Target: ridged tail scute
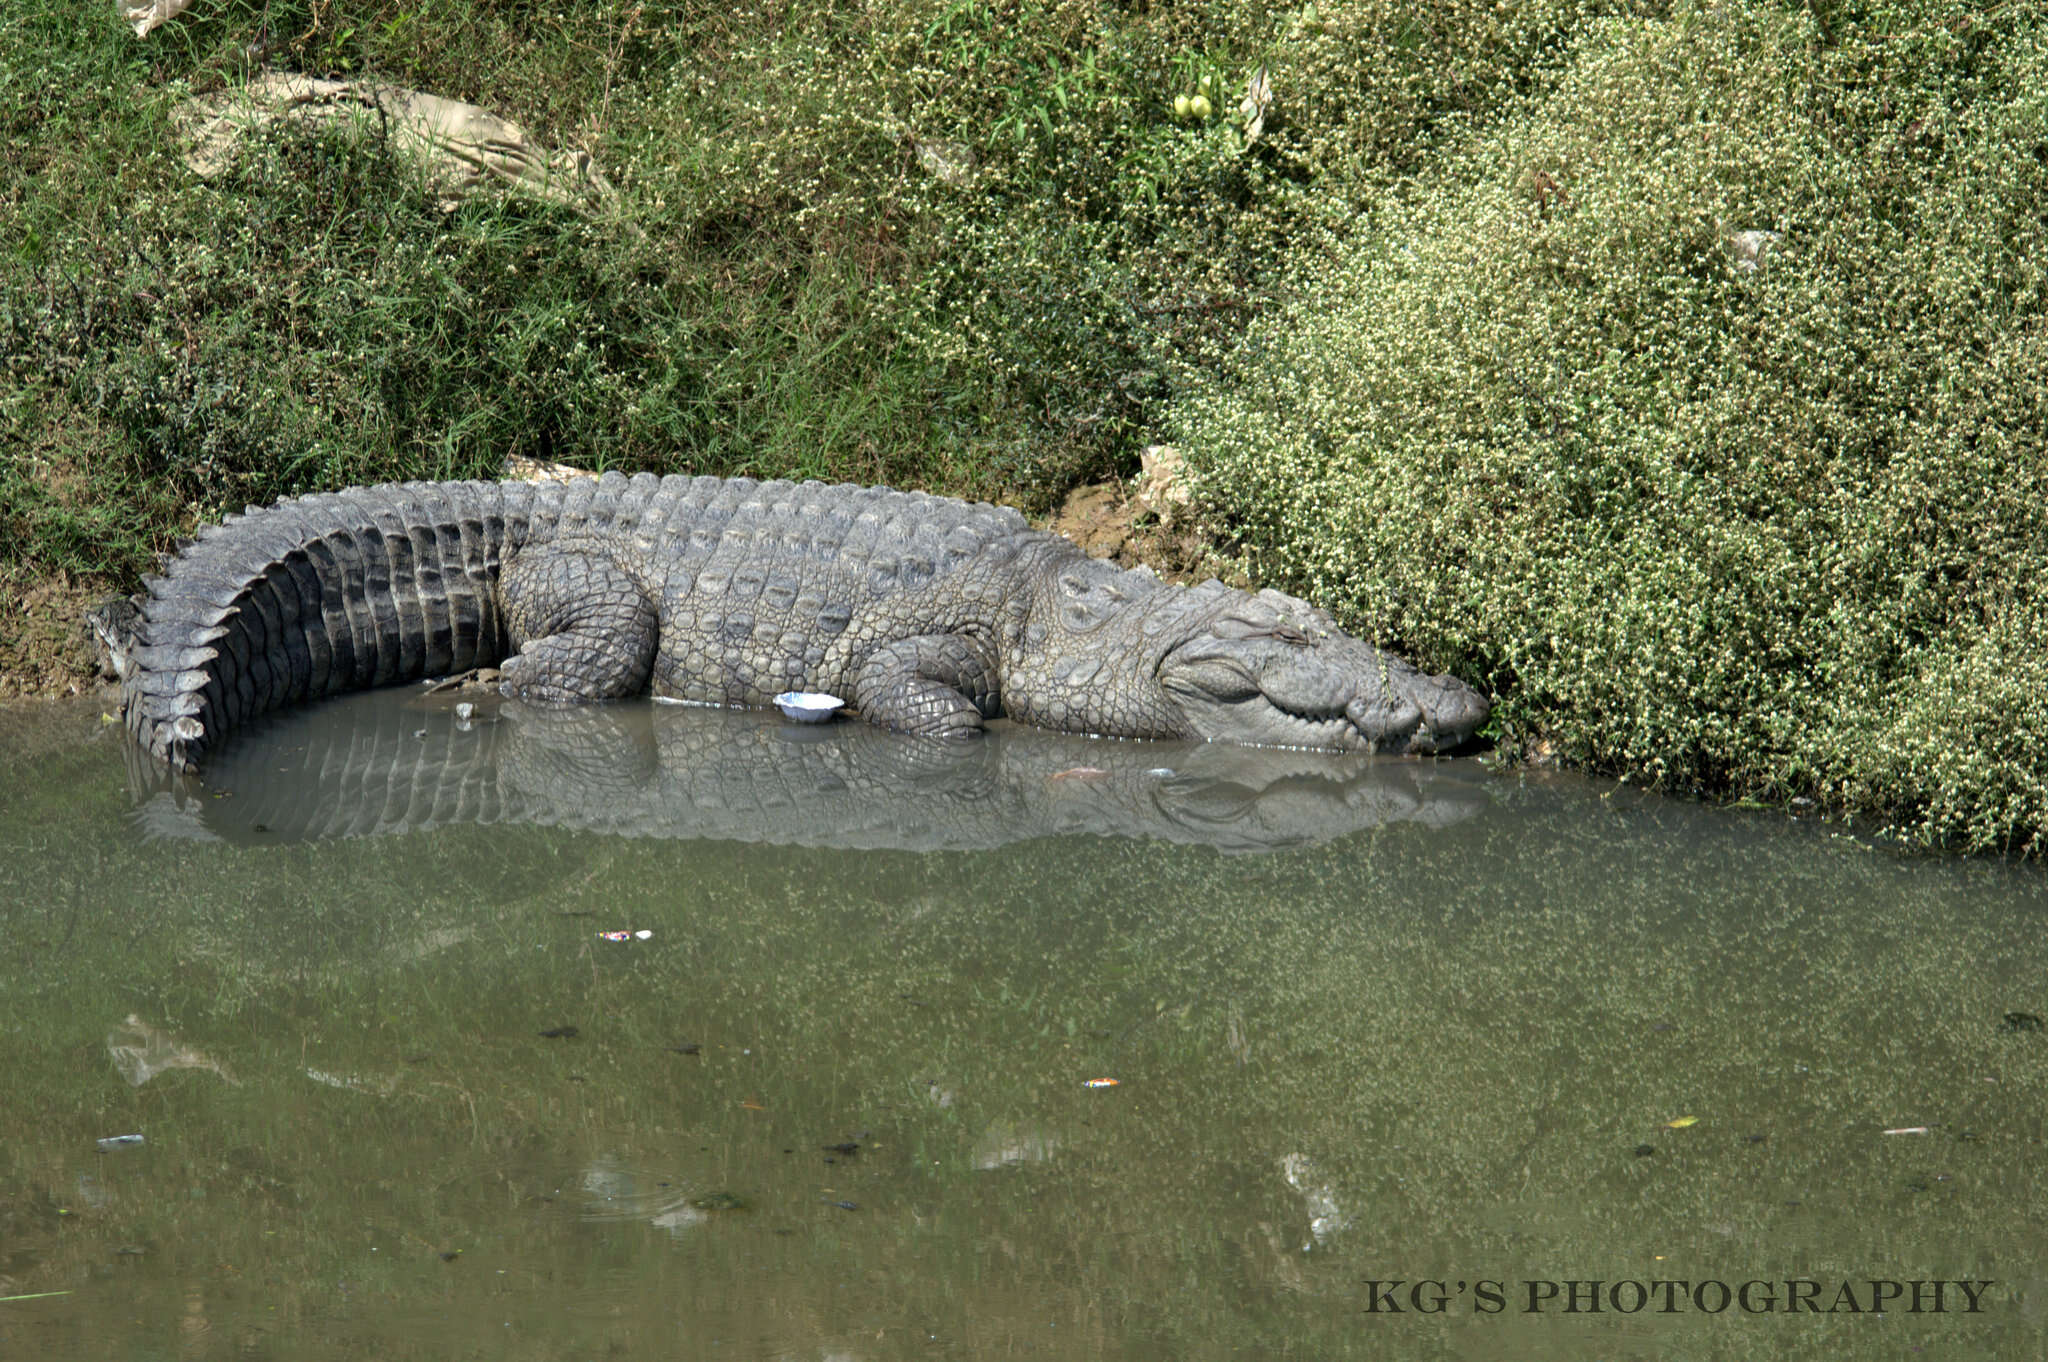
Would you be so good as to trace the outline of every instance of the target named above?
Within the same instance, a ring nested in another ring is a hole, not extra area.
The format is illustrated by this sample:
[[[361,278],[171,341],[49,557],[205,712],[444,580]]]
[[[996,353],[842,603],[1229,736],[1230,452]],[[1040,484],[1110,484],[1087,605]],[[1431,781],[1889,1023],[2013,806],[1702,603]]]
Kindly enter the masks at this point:
[[[174,769],[191,769],[230,732],[261,713],[322,696],[498,664],[508,649],[494,588],[504,554],[525,541],[537,520],[552,523],[568,502],[589,502],[598,480],[590,478],[581,494],[561,485],[459,483],[390,485],[302,497],[227,518],[184,547],[160,578],[150,579],[124,688],[127,726],[143,753]]]

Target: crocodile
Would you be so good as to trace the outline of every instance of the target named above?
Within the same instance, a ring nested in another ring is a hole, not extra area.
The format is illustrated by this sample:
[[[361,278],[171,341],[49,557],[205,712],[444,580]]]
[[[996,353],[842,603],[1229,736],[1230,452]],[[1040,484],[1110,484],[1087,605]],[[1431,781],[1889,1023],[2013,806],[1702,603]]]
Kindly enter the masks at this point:
[[[196,770],[225,737],[260,714],[328,695],[499,666],[505,695],[535,704],[565,705],[642,695],[727,706],[766,706],[782,691],[831,692],[869,723],[931,738],[971,737],[997,715],[1031,726],[1104,737],[1193,739],[1355,752],[1434,753],[1466,742],[1489,713],[1486,698],[1457,678],[1431,675],[1341,630],[1327,613],[1280,591],[1168,585],[1146,569],[1121,569],[1002,507],[883,487],[610,473],[559,483],[410,482],[307,495],[226,517],[180,548],[147,590],[118,658],[127,729],[148,758],[177,770]]]

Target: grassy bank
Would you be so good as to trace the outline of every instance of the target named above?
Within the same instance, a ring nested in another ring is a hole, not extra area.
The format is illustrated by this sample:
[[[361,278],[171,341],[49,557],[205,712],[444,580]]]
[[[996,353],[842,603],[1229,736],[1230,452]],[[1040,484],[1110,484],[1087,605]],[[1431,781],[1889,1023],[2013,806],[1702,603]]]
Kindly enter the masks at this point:
[[[488,474],[510,453],[613,468],[887,480],[1045,507],[1075,483],[1132,472],[1140,445],[1171,438],[1195,460],[1215,526],[1264,580],[1310,591],[1364,631],[1491,687],[1509,746],[1540,737],[1575,761],[1674,789],[1822,802],[1898,822],[1932,844],[2039,850],[2048,815],[2048,618],[2044,611],[2043,211],[2048,201],[2048,61],[2035,12],[1909,0],[1870,4],[1337,3],[1126,7],[1104,1],[535,5],[494,0],[205,0],[143,40],[95,4],[0,18],[0,240],[0,583],[128,584],[200,517],[348,481]],[[553,147],[587,151],[620,191],[591,214],[502,191],[451,206],[387,137],[327,133],[266,136],[225,175],[203,181],[180,161],[174,110],[267,70],[368,77],[486,106]],[[1263,65],[1273,98],[1251,143],[1237,102]]]

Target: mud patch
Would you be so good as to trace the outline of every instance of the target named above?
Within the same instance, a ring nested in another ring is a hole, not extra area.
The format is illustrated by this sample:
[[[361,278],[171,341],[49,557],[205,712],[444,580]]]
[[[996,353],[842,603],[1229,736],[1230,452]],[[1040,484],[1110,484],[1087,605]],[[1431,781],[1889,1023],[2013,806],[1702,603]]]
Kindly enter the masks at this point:
[[[1091,556],[1109,559],[1124,567],[1149,566],[1164,580],[1188,584],[1216,576],[1233,585],[1243,585],[1240,575],[1207,537],[1191,526],[1177,524],[1170,528],[1161,524],[1157,515],[1143,506],[1117,481],[1083,486],[1072,491],[1044,527],[1071,539]]]
[[[0,614],[0,698],[96,694],[111,687],[101,675],[99,659],[83,617],[86,610],[114,592],[102,581],[76,579],[61,573],[50,576],[22,579],[0,575],[0,601],[7,602]]]

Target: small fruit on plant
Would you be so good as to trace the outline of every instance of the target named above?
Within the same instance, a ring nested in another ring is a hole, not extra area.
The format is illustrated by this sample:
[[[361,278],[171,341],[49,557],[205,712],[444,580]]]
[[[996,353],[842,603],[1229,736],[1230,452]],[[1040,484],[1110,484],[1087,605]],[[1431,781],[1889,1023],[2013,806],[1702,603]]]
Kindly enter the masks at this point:
[[[1191,101],[1187,95],[1183,94],[1175,97],[1173,101],[1174,114],[1178,117],[1185,118],[1189,116],[1191,107]]]
[[[1196,119],[1206,119],[1213,113],[1213,106],[1207,97],[1197,94],[1190,102],[1190,112]]]

